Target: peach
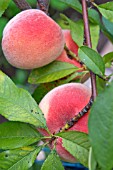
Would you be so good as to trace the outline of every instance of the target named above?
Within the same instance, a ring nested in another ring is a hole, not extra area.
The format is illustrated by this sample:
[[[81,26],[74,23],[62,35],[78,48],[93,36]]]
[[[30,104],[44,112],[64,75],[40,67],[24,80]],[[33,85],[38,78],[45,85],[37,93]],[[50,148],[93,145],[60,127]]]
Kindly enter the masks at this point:
[[[63,32],[65,40],[66,45],[70,51],[71,50],[74,54],[75,52],[76,57],[78,54],[78,49],[79,47],[78,46],[73,40],[71,36],[70,30],[63,30]],[[67,63],[73,64],[78,67],[80,68],[81,66],[81,64],[77,61],[74,59],[70,59],[67,55],[65,50],[63,50],[63,52],[61,54],[56,60],[64,62],[69,62]]]
[[[43,12],[40,10],[34,9],[30,9],[21,12],[11,19],[6,26],[3,32],[2,46],[3,52],[5,56],[9,63],[18,68],[25,69],[32,69],[44,66],[53,61],[60,55],[63,50],[64,46],[64,37],[61,29],[58,24]]]
[[[64,127],[64,126],[67,122],[68,121],[80,112],[88,103],[90,99],[91,95],[91,90],[86,86],[80,83],[70,83],[62,85],[61,85],[55,88],[45,95],[43,99],[41,101],[39,105],[40,108],[44,114],[46,120],[47,126],[49,130],[52,134],[59,132],[60,128]],[[62,139],[60,138],[58,138],[56,144],[56,149],[60,157],[64,160],[68,162],[75,162],[75,158],[62,146]],[[88,133],[88,125],[87,127],[88,120],[88,116],[89,112],[88,112],[72,127],[69,129],[67,130],[74,130],[86,133]],[[42,129],[39,129],[39,130],[44,136],[48,135],[46,131]]]

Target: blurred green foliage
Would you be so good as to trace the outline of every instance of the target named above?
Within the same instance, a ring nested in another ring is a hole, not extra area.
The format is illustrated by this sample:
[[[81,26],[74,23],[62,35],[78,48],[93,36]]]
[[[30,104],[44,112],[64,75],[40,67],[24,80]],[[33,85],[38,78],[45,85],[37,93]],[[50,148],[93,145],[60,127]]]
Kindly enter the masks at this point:
[[[68,8],[68,6],[59,0],[51,0],[50,2],[50,6],[54,9],[61,11],[62,11]]]

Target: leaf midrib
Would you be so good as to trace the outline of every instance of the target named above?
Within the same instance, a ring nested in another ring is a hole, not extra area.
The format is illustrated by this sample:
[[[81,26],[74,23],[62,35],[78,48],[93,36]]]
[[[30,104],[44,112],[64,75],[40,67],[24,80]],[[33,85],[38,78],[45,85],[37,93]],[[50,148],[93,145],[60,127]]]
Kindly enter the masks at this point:
[[[72,142],[72,143],[77,145],[78,146],[79,146],[84,149],[88,151],[88,149],[74,142],[64,138],[61,138],[67,140],[68,142]]]
[[[53,71],[47,74],[45,74],[39,77],[45,77],[47,75],[52,75],[50,74],[60,72],[65,70],[69,70],[73,69],[74,70],[78,70],[75,68],[67,68],[69,69],[64,69],[57,71],[58,70],[54,71]],[[78,69],[79,69],[79,68],[78,67]]]
[[[34,150],[28,153],[23,157],[19,159],[19,161],[13,164],[8,170],[9,170],[15,166],[17,164],[23,160],[21,159],[25,159],[25,157],[26,157],[36,150],[35,148]]]
[[[29,137],[34,138],[38,138],[38,136],[17,136],[5,137],[1,137],[0,135],[0,139],[5,139],[18,138],[31,138]],[[40,137],[40,136],[39,135],[39,137]]]
[[[94,61],[92,60],[90,59],[92,58],[89,58],[86,53],[85,53],[82,51],[85,55],[86,56],[87,56],[87,59],[91,61],[92,62],[93,61],[94,66],[97,68],[98,68],[98,69],[102,74],[102,72],[99,68],[97,64],[99,63],[97,62],[96,64],[94,59]],[[102,69],[102,68],[101,67],[101,69]]]

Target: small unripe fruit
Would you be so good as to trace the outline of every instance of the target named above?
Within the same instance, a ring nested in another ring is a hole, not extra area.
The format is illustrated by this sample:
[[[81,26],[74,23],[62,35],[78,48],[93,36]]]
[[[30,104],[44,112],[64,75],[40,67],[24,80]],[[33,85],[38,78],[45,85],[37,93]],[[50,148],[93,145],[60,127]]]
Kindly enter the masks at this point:
[[[71,36],[70,30],[63,30],[63,32],[65,40],[66,45],[70,51],[71,50],[74,54],[75,52],[76,57],[78,54],[78,49],[79,47],[78,46],[73,40]],[[57,59],[58,61],[67,62],[71,64],[73,64],[78,67],[81,67],[80,63],[74,59],[70,59],[67,55],[65,50],[63,50],[63,51],[59,57]]]
[[[59,132],[60,128],[64,127],[64,125],[82,110],[88,103],[90,99],[91,95],[91,91],[89,88],[82,84],[78,83],[70,83],[68,84],[62,85],[55,88],[45,95],[45,96],[41,101],[39,105],[39,106],[43,112],[46,120],[47,126],[49,130],[52,134]],[[62,139],[60,138],[58,138],[56,144],[56,149],[60,157],[64,160],[70,162],[74,162],[76,161],[74,157],[62,146]],[[88,116],[89,112],[88,112],[72,127],[68,130],[74,130],[86,133],[88,133],[88,125],[87,127],[88,121]],[[46,136],[47,134],[47,132],[43,129],[39,129],[39,130],[42,134]],[[53,147],[52,145],[49,147]]]
[[[32,69],[44,66],[44,65],[48,64],[53,61],[60,55],[63,50],[64,46],[64,37],[61,29],[58,24],[43,12],[40,10],[34,9],[30,9],[28,10],[22,11],[9,21],[5,28],[3,33],[2,46],[3,52],[5,56],[9,63],[18,68],[27,69]]]

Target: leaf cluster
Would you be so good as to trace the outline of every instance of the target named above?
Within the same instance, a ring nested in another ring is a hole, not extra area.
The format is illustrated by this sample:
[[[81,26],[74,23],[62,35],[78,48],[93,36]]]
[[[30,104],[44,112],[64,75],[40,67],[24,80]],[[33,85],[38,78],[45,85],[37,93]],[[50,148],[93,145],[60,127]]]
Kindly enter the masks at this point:
[[[17,169],[26,170],[31,168],[39,153],[54,137],[56,142],[58,137],[62,138],[63,142],[63,147],[75,157],[80,163],[89,168],[89,170],[111,170],[113,167],[113,159],[112,161],[113,153],[113,116],[113,82],[108,81],[112,75],[106,76],[105,71],[106,68],[111,67],[113,59],[113,52],[109,53],[102,57],[96,50],[99,38],[99,34],[101,30],[113,43],[113,34],[112,30],[113,26],[113,2],[109,2],[104,4],[98,5],[94,3],[90,4],[98,9],[96,10],[89,7],[88,13],[90,24],[92,47],[91,49],[83,45],[84,37],[84,29],[83,20],[73,21],[61,13],[61,20],[60,24],[62,28],[67,28],[71,30],[72,37],[79,47],[78,56],[71,55],[74,58],[78,57],[78,61],[82,63],[82,67],[78,68],[72,64],[55,61],[43,67],[31,71],[28,81],[29,83],[38,85],[37,87],[32,95],[26,90],[16,87],[10,78],[1,71],[0,72],[0,114],[9,120],[9,122],[0,124],[0,170],[13,170]],[[46,93],[55,87],[62,84],[73,82],[85,82],[89,77],[89,72],[91,71],[97,75],[97,85],[98,95],[91,109],[88,125],[89,130],[89,134],[75,131],[63,132],[51,135],[46,125],[46,121],[41,110],[37,104]],[[63,170],[64,168],[60,159],[54,147],[41,167],[42,170]],[[82,7],[79,0],[59,0],[64,3],[69,7],[72,8],[82,14]],[[10,0],[5,1],[1,0],[0,3],[0,17],[4,12],[10,2]],[[37,128],[43,128],[48,132],[49,136],[44,137],[38,132]],[[42,139],[44,142],[40,147],[38,144]]]

